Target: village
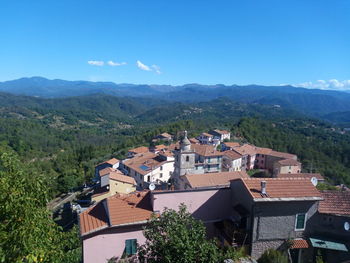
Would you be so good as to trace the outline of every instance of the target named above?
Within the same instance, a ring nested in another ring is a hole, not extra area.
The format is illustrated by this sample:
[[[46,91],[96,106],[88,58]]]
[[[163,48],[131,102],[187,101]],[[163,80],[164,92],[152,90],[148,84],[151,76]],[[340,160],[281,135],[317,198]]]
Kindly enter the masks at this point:
[[[183,202],[194,217],[205,224],[208,238],[218,238],[223,246],[243,247],[253,260],[259,258],[265,250],[270,248],[288,251],[293,263],[314,262],[320,253],[330,262],[341,262],[350,259],[349,251],[350,245],[350,190],[344,186],[337,190],[318,190],[317,185],[326,181],[320,173],[305,173],[297,155],[257,146],[231,139],[230,131],[215,129],[194,138],[188,138],[187,130],[183,132],[180,141],[175,141],[173,135],[166,133],[160,134],[153,139],[152,147],[139,147],[129,150],[125,159],[121,160],[113,158],[97,165],[95,169],[95,187],[91,197],[92,205],[79,214],[79,223],[82,242],[84,262],[105,262],[109,259],[132,256],[137,253],[137,246],[146,242],[142,231],[152,214],[161,214],[165,207],[176,210]]]

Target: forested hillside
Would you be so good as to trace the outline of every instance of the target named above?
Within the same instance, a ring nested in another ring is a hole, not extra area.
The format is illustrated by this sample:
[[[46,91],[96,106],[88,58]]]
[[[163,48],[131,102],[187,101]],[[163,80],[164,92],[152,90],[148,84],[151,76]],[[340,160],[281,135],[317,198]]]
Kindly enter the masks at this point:
[[[0,107],[0,143],[11,148],[18,153],[22,161],[28,164],[31,171],[44,175],[52,197],[62,192],[66,192],[89,181],[93,174],[93,167],[101,161],[111,157],[123,158],[129,148],[141,145],[147,145],[156,134],[167,131],[174,134],[186,128],[193,136],[212,128],[230,129],[237,137],[260,146],[265,146],[297,154],[308,171],[320,171],[334,183],[349,182],[349,169],[350,143],[349,135],[340,133],[340,129],[332,129],[330,124],[309,118],[297,112],[279,107],[268,105],[238,103],[226,98],[220,98],[209,102],[189,103],[164,103],[134,98],[122,98],[99,94],[79,97],[52,99],[45,99],[1,94]]]

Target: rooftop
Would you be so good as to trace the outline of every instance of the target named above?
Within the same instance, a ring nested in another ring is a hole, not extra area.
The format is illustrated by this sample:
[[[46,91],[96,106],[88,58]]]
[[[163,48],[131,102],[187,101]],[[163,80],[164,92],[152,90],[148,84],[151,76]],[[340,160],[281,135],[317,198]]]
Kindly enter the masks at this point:
[[[232,159],[233,160],[234,160],[238,159],[242,157],[242,155],[238,153],[231,150],[227,150],[227,151],[222,152],[223,155],[228,157]]]
[[[117,170],[110,167],[106,167],[108,168],[105,168],[99,171],[100,178],[101,177],[105,175],[109,174],[116,171]]]
[[[249,177],[246,172],[242,171],[236,171],[234,172],[224,172],[214,173],[196,174],[192,174],[183,176],[189,183],[192,188],[204,187],[225,186],[229,186],[231,180],[239,178],[247,178]]]
[[[245,145],[234,147],[234,149],[233,150],[238,153],[242,155],[255,155],[257,150],[257,147],[254,146],[249,144],[243,144]]]
[[[223,142],[223,144],[227,147],[237,147],[241,145],[237,142]]]
[[[129,150],[129,152],[138,154],[141,153],[145,153],[149,152],[149,148],[147,147],[142,146],[140,147],[134,148]]]
[[[321,194],[324,199],[324,200],[320,202],[319,208],[318,210],[320,213],[337,215],[344,216],[350,216],[350,192],[348,191],[326,190],[328,191],[321,191]]]
[[[113,158],[111,159],[106,161],[98,164],[97,166],[107,163],[107,164],[114,165],[119,162],[119,160],[115,158]]]
[[[118,194],[110,197],[98,203],[94,206],[88,209],[79,215],[80,219],[80,227],[81,235],[85,235],[108,227],[136,223],[143,222],[151,217],[152,211],[150,196],[149,191],[140,192],[124,195],[120,195]]]
[[[144,175],[148,174],[148,173],[162,165],[166,161],[163,161],[156,157],[160,157],[156,154],[151,152],[146,153],[139,154],[134,157],[134,158],[126,160],[124,163],[124,165],[134,170],[138,173]]]
[[[321,174],[317,173],[298,173],[292,174],[286,173],[288,174],[279,174],[278,173],[277,178],[299,178],[310,179],[314,177],[321,181],[325,179],[324,178]]]
[[[124,175],[120,172],[118,171],[117,171],[110,173],[109,177],[111,179],[109,180],[113,180],[121,182],[128,183],[134,185],[136,185],[136,183],[135,179],[129,176]]]
[[[208,133],[205,133],[205,132],[200,135],[208,137],[213,137],[213,135]]]
[[[222,135],[227,134],[231,133],[230,132],[226,130],[222,130],[216,129],[212,131]]]
[[[199,155],[208,157],[213,156],[222,156],[223,154],[223,153],[216,150],[214,146],[210,145],[203,145],[195,144],[191,144],[191,149],[193,150]]]
[[[279,160],[278,163],[279,164],[283,166],[300,166],[301,164],[301,163],[294,159],[282,159],[284,160]]]
[[[246,188],[249,192],[252,197],[255,201],[277,201],[300,200],[321,200],[322,198],[320,193],[308,178],[246,178],[245,179],[241,179]],[[261,184],[262,180],[266,182],[266,191],[267,195],[263,195],[261,192]]]

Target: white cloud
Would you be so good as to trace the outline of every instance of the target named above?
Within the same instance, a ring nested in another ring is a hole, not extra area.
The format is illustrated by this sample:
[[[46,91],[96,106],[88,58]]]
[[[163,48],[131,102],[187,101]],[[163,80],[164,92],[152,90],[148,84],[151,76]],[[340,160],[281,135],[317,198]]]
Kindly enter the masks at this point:
[[[350,80],[345,80],[341,81],[336,79],[332,79],[328,80],[318,80],[314,82],[310,81],[293,85],[295,86],[307,88],[316,89],[335,90],[350,90]]]
[[[152,67],[154,71],[158,74],[159,74],[163,73],[160,71],[160,67],[156,65],[152,65],[151,67]]]
[[[128,64],[125,62],[114,62],[110,60],[110,61],[107,62],[108,65],[113,66],[122,66]]]
[[[139,60],[135,63],[137,63],[137,67],[141,69],[141,70],[148,71],[152,71],[152,69],[148,66],[144,64],[140,61]]]
[[[91,60],[87,62],[89,65],[99,66],[103,66],[104,64],[104,62],[103,61],[99,61]]]

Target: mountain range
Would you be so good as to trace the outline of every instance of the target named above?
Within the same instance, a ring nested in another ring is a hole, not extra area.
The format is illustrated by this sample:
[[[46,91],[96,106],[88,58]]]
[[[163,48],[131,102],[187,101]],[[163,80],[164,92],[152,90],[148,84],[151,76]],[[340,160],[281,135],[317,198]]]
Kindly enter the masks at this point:
[[[273,105],[287,109],[294,110],[313,117],[319,117],[331,121],[338,121],[337,115],[341,113],[341,119],[342,123],[350,122],[350,93],[346,92],[314,89],[308,89],[291,86],[268,86],[254,85],[240,86],[236,85],[226,86],[221,84],[213,85],[188,84],[180,86],[162,85],[147,85],[125,84],[118,84],[110,82],[70,81],[57,79],[51,80],[40,77],[30,77],[10,81],[0,82],[0,91],[18,95],[23,95],[46,98],[60,98],[76,96],[83,96],[97,94],[103,94],[121,97],[130,97],[137,98],[139,104],[163,105],[170,102],[193,103],[205,102],[224,97],[236,102],[265,105]]]

